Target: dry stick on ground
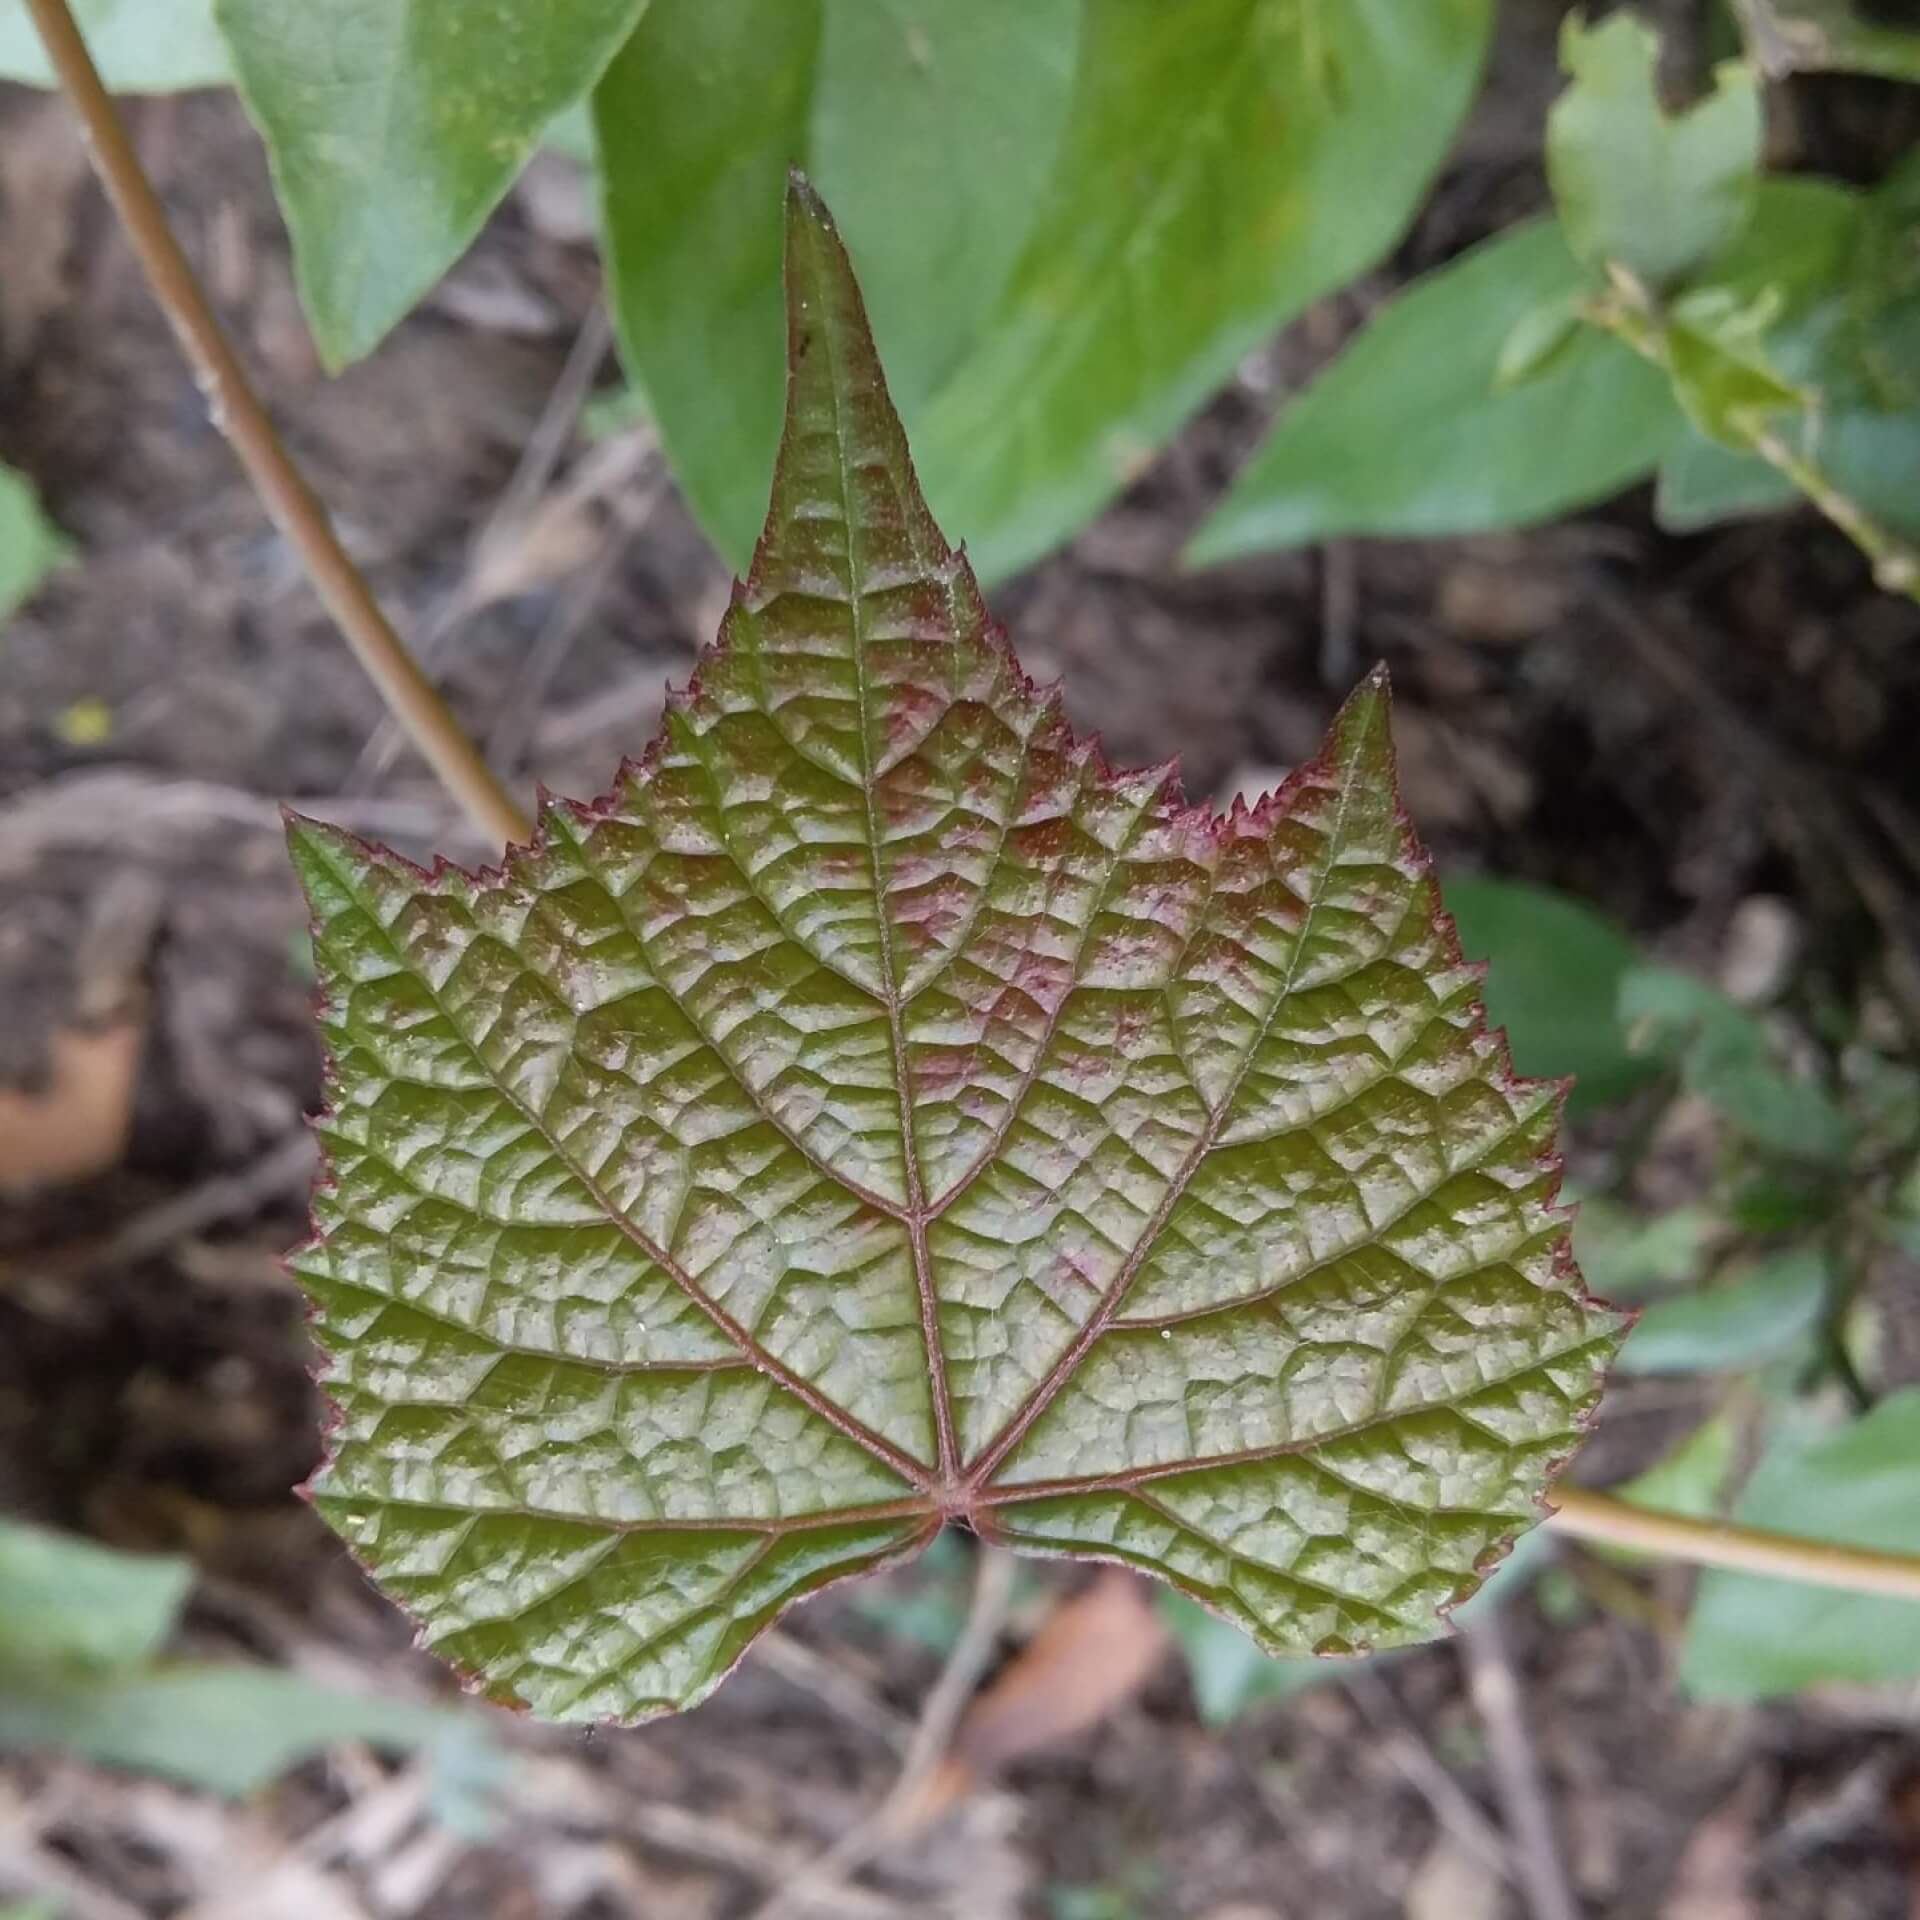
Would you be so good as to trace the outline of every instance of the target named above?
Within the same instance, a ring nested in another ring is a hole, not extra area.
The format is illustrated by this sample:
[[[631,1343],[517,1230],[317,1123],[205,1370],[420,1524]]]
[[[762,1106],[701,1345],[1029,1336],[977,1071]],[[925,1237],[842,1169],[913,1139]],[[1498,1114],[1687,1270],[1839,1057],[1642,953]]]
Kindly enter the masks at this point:
[[[95,166],[166,315],[208,394],[210,405],[254,483],[390,707],[402,719],[443,784],[496,840],[526,840],[531,824],[495,777],[380,611],[311,491],[297,472],[245,377],[173,235],[64,0],[26,0],[62,88],[85,125]],[[1920,1600],[1920,1557],[1876,1553],[1732,1527],[1651,1515],[1602,1495],[1568,1489],[1555,1524],[1565,1533],[1663,1552],[1688,1560]]]
[[[1005,1549],[980,1546],[972,1602],[962,1633],[923,1707],[895,1784],[875,1811],[754,1910],[750,1920],[774,1920],[804,1905],[819,1902],[912,1828],[919,1814],[922,1797],[952,1740],[955,1729],[990,1660],[1011,1601],[1014,1558]]]
[[[482,581],[501,546],[520,533],[557,468],[612,341],[612,323],[605,298],[598,291],[505,488],[467,548],[462,574],[418,635],[415,653],[423,666],[430,666],[455,636],[461,623],[484,596]],[[390,767],[400,746],[400,732],[391,717],[376,728],[347,779],[349,793],[368,790]]]
[[[1352,1700],[1381,1740],[1384,1756],[1424,1800],[1442,1828],[1504,1880],[1516,1881],[1517,1869],[1505,1836],[1431,1749],[1423,1735],[1389,1687],[1370,1666],[1357,1666],[1345,1679]]]
[[[299,556],[315,588],[393,712],[445,785],[487,831],[501,842],[529,839],[531,824],[465,735],[386,618],[334,532],[323,507],[293,464],[214,315],[157,199],[73,19],[67,0],[27,0],[61,87],[85,127],[92,163],[207,399],[211,416],[230,442],[272,517]]]
[[[1580,1908],[1569,1882],[1553,1819],[1551,1805],[1528,1728],[1528,1713],[1506,1643],[1504,1625],[1497,1608],[1486,1611],[1461,1638],[1471,1696],[1486,1735],[1495,1788],[1513,1843],[1514,1865],[1531,1920],[1580,1920]]]

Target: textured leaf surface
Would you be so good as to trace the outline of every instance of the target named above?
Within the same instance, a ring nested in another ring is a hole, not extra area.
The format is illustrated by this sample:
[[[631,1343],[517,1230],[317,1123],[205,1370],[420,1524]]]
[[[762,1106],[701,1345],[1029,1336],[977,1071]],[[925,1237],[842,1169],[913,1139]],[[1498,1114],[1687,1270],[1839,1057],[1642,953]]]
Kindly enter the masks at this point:
[[[1426,1638],[1524,1525],[1594,1402],[1616,1321],[1581,1293],[1556,1192],[1555,1089],[1513,1079],[1395,794],[1384,685],[1368,683],[1281,792],[1223,819],[1185,803],[1169,767],[1114,773],[1021,673],[921,501],[839,241],[814,201],[790,205],[791,410],[766,533],[719,636],[646,757],[594,805],[550,804],[538,843],[496,872],[424,871],[328,828],[296,822],[292,847],[312,904],[334,1077],[315,1242],[298,1263],[315,1295],[340,1426],[315,1498],[445,1655],[550,1715],[632,1717],[700,1699],[789,1600],[921,1548],[948,1519],[1036,1551],[1118,1559],[1167,1576],[1278,1651],[1351,1650]]]
[[[1685,425],[1662,374],[1617,340],[1577,322],[1571,308],[1588,281],[1554,222],[1540,220],[1511,229],[1416,283],[1383,309],[1301,397],[1287,405],[1269,436],[1193,544],[1189,558],[1202,563],[1343,534],[1455,534],[1527,524],[1604,497],[1646,476],[1684,437]],[[1532,318],[1563,313],[1570,331],[1526,377],[1501,384],[1502,350]]]
[[[72,11],[108,87],[127,92],[161,92],[224,83],[229,77],[229,61],[213,20],[213,0],[71,0]],[[0,77],[51,88],[56,81],[24,0],[0,0]]]
[[[302,299],[322,355],[335,368],[368,353],[466,247],[558,113],[591,87],[646,5],[644,0],[372,0],[214,0],[243,95],[264,136],[293,243]]]
[[[780,191],[789,165],[804,165],[839,209],[857,257],[898,402],[908,418],[961,357],[1007,281],[1066,126],[1082,8],[1070,0],[784,0],[658,0],[595,92],[613,294],[626,360],[648,386],[677,475],[712,539],[733,565],[745,564],[765,513],[765,479],[780,433],[783,389]]]
[[[1563,29],[1562,58],[1573,82],[1550,111],[1547,142],[1548,169],[1563,224],[1576,254],[1595,265],[1617,262],[1658,291],[1697,269],[1737,235],[1751,210],[1761,159],[1762,119],[1758,76],[1735,62],[1720,67],[1709,96],[1678,116],[1664,113],[1657,90],[1658,41],[1650,29],[1624,11],[1594,29],[1572,14]]]

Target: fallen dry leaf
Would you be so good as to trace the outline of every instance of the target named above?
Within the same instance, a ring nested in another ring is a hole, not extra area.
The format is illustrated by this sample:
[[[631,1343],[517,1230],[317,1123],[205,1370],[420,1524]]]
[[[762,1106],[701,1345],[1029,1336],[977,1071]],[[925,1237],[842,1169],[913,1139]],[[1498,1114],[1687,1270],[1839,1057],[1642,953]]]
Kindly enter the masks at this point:
[[[125,1148],[147,1028],[145,965],[163,905],[153,879],[130,869],[113,877],[94,901],[78,953],[72,1020],[49,1035],[45,1083],[30,1088],[0,1087],[0,1193],[14,1199],[47,1186],[85,1178],[117,1164]]]
[[[44,1087],[30,1091],[0,1087],[0,1193],[16,1199],[42,1188],[91,1176],[116,1164],[124,1149],[131,1121],[132,1101],[145,1035],[145,1020],[130,1016],[98,1029],[64,1028],[51,1036],[49,1074]]]
[[[1681,1858],[1671,1887],[1661,1909],[1661,1920],[1760,1920],[1760,1909],[1749,1891],[1747,1867],[1754,1853],[1758,1782],[1751,1778],[1696,1828]]]
[[[1167,1633],[1143,1580],[1121,1568],[1109,1568],[1057,1608],[1027,1645],[972,1702],[960,1722],[948,1753],[931,1780],[919,1811],[925,1819],[1013,1761],[1062,1744],[1095,1725],[1140,1690],[1166,1651]]]
[[[1478,1853],[1449,1834],[1438,1836],[1416,1869],[1405,1893],[1403,1908],[1405,1920],[1497,1920],[1503,1909],[1502,1879]]]

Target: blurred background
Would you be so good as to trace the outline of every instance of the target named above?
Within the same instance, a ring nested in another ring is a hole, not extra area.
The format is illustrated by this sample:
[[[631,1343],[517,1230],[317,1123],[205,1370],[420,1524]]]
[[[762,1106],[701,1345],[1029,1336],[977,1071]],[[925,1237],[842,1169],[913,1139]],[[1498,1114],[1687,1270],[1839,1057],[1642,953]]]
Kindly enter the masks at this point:
[[[803,1607],[695,1714],[630,1732],[553,1730],[464,1700],[292,1491],[317,1464],[320,1422],[299,1294],[279,1262],[301,1234],[320,1068],[303,919],[278,832],[282,799],[419,853],[485,851],[403,746],[241,477],[140,278],[57,96],[0,87],[0,456],[38,490],[42,549],[5,559],[39,582],[0,634],[0,1916],[39,1920],[733,1920],[772,1913],[1014,1920],[1897,1920],[1920,1913],[1920,1610],[1639,1562],[1536,1533],[1451,1644],[1351,1667],[1288,1665],[1120,1572],[980,1568],[972,1541],[948,1535],[918,1566]],[[1748,1516],[1920,1551],[1920,1190],[1915,1174],[1920,917],[1920,605],[1882,591],[1848,539],[1806,509],[1677,536],[1655,526],[1648,487],[1530,532],[1429,541],[1337,539],[1191,572],[1178,555],[1274,410],[1402,285],[1547,202],[1540,149],[1560,8],[1503,11],[1488,85],[1410,231],[1382,266],[1272,337],[1098,521],[994,595],[1024,663],[1123,764],[1181,755],[1194,794],[1257,793],[1311,752],[1341,695],[1378,659],[1392,666],[1402,781],[1526,1071],[1581,1071],[1568,1157],[1594,1289],[1651,1305],[1576,1474],[1682,1511]],[[328,380],[309,339],[259,141],[232,95],[205,90],[128,104],[137,147],[230,332],[357,560],[518,791],[600,792],[716,626],[729,584],[615,368],[583,166],[541,153],[461,262],[372,358]],[[1788,161],[1866,183],[1913,142],[1914,90],[1856,75],[1793,82]]]

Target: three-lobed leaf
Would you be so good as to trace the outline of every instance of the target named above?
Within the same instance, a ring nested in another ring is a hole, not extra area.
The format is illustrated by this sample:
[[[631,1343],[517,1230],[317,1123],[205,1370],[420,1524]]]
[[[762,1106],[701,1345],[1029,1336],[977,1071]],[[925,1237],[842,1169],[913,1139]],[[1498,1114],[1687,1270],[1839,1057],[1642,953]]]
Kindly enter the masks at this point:
[[[1618,1322],[1582,1293],[1556,1196],[1556,1088],[1514,1079],[1396,796],[1382,681],[1352,696],[1318,757],[1258,806],[1218,817],[1185,801],[1170,767],[1116,773],[1023,675],[922,502],[843,250],[821,207],[801,188],[789,201],[790,409],[765,534],[720,632],[650,750],[595,804],[549,803],[538,840],[495,871],[423,870],[331,829],[296,821],[291,845],[312,906],[333,1073],[315,1241],[297,1263],[314,1295],[339,1426],[314,1498],[446,1657],[551,1716],[633,1718],[700,1700],[783,1606],[829,1582],[914,1554],[951,1521],[999,1543],[1159,1572],[1277,1652],[1350,1651],[1428,1638],[1526,1525],[1593,1406]]]
[[[323,358],[335,369],[369,352],[465,249],[533,151],[548,123],[592,86],[647,4],[647,0],[576,0],[533,7],[513,0],[213,0],[242,95],[263,133],[293,244],[301,297]]]

